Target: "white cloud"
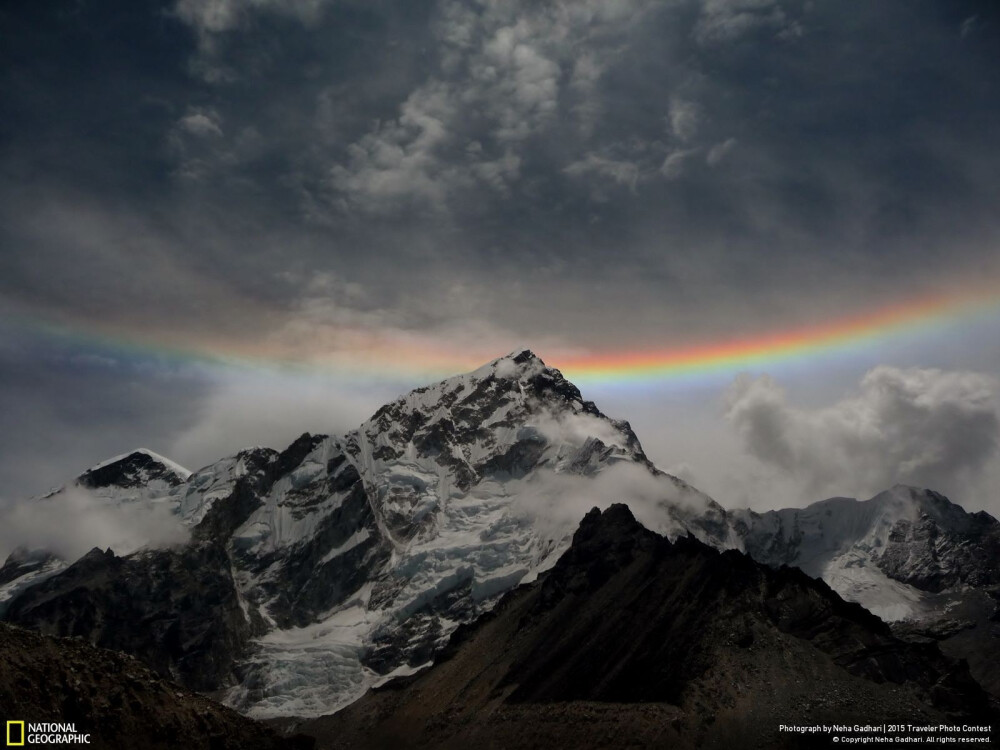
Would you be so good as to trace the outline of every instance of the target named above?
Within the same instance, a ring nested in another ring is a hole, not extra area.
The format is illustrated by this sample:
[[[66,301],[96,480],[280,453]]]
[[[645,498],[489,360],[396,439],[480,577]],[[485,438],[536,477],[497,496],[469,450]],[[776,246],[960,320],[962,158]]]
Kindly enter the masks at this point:
[[[192,28],[198,39],[198,51],[191,62],[192,71],[211,83],[229,82],[239,77],[236,71],[219,60],[217,37],[234,31],[242,27],[253,13],[268,12],[296,18],[305,24],[313,24],[318,20],[324,7],[335,0],[176,0],[173,9],[175,16]]]
[[[145,546],[160,546],[184,542],[189,535],[177,516],[165,505],[131,504],[112,505],[80,488],[71,488],[49,498],[25,501],[3,509],[4,523],[0,533],[0,559],[4,559],[16,547],[51,550],[64,559],[73,561],[95,547],[111,548],[119,555],[127,554]]]
[[[439,150],[452,141],[453,135],[449,128],[455,115],[457,103],[447,84],[435,81],[414,91],[403,105],[399,119],[380,125],[348,148],[348,163],[333,166],[330,185],[351,204],[374,210],[395,205],[402,201],[416,201],[422,204],[443,208],[448,191],[469,180],[469,176],[454,165],[439,157]]]
[[[238,27],[248,14],[265,10],[299,18],[304,22],[314,22],[318,17],[323,7],[332,0],[177,0],[173,10],[178,17],[201,33],[215,34],[230,31]]]
[[[979,15],[973,15],[964,19],[960,25],[960,36],[963,40],[966,38],[976,30],[979,25]]]
[[[626,502],[639,522],[655,532],[675,536],[679,529],[672,520],[666,507],[679,505],[696,509],[704,508],[704,496],[692,490],[676,484],[667,477],[653,475],[643,466],[629,462],[621,462],[610,466],[592,477],[558,473],[543,468],[535,472],[512,493],[515,499],[511,509],[532,518],[542,532],[558,536],[568,528],[575,528],[586,513],[595,507],[605,509],[615,503]]]
[[[991,464],[996,458],[1000,427],[996,379],[975,373],[879,366],[868,372],[861,381],[859,393],[824,408],[805,410],[790,405],[783,390],[770,378],[739,378],[727,392],[727,418],[740,436],[745,450],[763,463],[776,468],[798,481],[806,497],[825,494],[871,495],[900,481],[956,494],[962,499],[983,490]]]
[[[661,166],[659,171],[666,179],[671,180],[676,179],[682,176],[684,172],[686,160],[695,153],[698,149],[679,149],[671,152],[666,156]]]
[[[365,384],[328,376],[259,371],[254,373],[232,374],[219,382],[203,408],[201,420],[177,437],[169,450],[170,456],[193,467],[204,466],[245,447],[258,445],[282,450],[305,431],[315,434],[342,434],[357,427],[383,403],[396,396],[396,388]]]

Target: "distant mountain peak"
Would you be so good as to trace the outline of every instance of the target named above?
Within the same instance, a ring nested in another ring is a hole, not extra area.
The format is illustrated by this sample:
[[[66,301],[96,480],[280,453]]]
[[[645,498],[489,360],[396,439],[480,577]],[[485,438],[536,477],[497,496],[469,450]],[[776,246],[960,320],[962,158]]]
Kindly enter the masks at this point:
[[[79,476],[76,481],[79,485],[92,489],[114,486],[125,488],[130,488],[143,486],[154,480],[161,480],[172,486],[180,485],[190,477],[191,472],[178,464],[146,448],[139,448],[130,452],[111,458],[92,467]]]

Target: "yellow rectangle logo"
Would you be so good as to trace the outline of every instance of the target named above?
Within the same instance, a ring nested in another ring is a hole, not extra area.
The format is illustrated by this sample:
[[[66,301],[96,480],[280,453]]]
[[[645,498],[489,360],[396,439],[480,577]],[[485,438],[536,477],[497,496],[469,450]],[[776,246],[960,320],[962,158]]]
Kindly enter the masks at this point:
[[[8,747],[21,746],[25,746],[25,721],[7,721],[6,726],[6,743]]]

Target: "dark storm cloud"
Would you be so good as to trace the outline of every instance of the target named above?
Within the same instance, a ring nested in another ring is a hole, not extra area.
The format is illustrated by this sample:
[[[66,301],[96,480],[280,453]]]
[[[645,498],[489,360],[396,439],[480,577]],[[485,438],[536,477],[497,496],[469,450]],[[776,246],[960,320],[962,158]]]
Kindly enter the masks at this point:
[[[890,272],[904,287],[925,282],[948,265],[974,267],[997,230],[989,198],[997,189],[996,12],[985,3],[884,3],[849,9],[838,3],[766,0],[378,3],[303,0],[294,3],[184,0],[173,5],[22,7],[5,15],[15,43],[6,53],[4,97],[14,116],[7,121],[3,194],[15,249],[4,261],[6,292],[43,311],[53,303],[41,265],[59,278],[59,256],[91,260],[89,249],[51,231],[47,216],[24,213],[22,203],[78,208],[84,194],[96,223],[139,216],[143,241],[101,270],[120,287],[142,282],[143,267],[133,259],[154,245],[176,290],[202,301],[222,326],[228,315],[188,280],[209,277],[229,294],[293,314],[302,289],[273,281],[288,268],[335,273],[368,289],[370,305],[413,307],[414,320],[450,317],[453,310],[422,309],[403,291],[405,279],[439,297],[455,283],[476,289],[483,315],[521,332],[538,313],[530,302],[545,290],[554,331],[572,339],[580,316],[597,317],[572,300],[599,278],[610,300],[630,300],[660,327],[664,318],[689,331],[688,305],[709,294],[734,294],[735,305],[754,306],[761,291],[771,298],[757,313],[766,321],[788,313],[833,277],[846,291],[818,302],[822,316],[881,287]],[[67,289],[58,304],[92,309],[94,295]],[[151,316],[170,315],[170,294],[148,302]],[[709,330],[732,313],[722,304],[703,317]],[[619,327],[595,325],[596,341]],[[655,329],[638,322],[637,336]]]
[[[119,331],[155,341],[282,344],[305,354],[336,342],[341,329],[385,330],[502,347],[541,338],[563,347],[653,346],[817,320],[921,292],[954,278],[995,274],[1000,151],[997,147],[1000,20],[995,3],[964,0],[846,4],[829,0],[635,0],[511,1],[179,0],[172,2],[9,2],[0,12],[0,300],[9,314]],[[120,377],[81,363],[52,367],[31,355],[3,389],[36,436],[78,433],[89,418],[60,405],[78,368],[81,408],[97,421]],[[189,434],[199,409],[214,409],[198,379],[148,394],[153,423],[182,389],[189,407],[171,416],[155,434]]]

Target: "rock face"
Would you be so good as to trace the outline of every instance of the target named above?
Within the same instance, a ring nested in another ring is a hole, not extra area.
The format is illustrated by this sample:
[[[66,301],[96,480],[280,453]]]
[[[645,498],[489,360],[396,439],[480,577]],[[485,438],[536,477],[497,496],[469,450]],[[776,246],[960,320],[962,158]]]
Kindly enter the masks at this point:
[[[145,449],[140,449],[129,454],[112,459],[88,470],[77,479],[78,484],[83,487],[94,489],[117,487],[121,489],[148,488],[156,482],[173,488],[183,483],[189,477],[189,472],[159,455]]]
[[[237,661],[246,655],[252,630],[242,610],[231,575],[228,558],[222,548],[209,544],[191,544],[177,550],[152,550],[121,557],[95,549],[61,573],[28,589],[14,601],[7,613],[7,620],[51,635],[83,637],[97,646],[122,650],[139,658],[159,672],[195,689],[210,690],[234,681]]]
[[[509,593],[490,615],[456,633],[440,662],[420,676],[391,683],[335,715],[307,723],[306,730],[320,738],[320,746],[382,747],[405,740],[408,746],[446,747],[633,746],[772,746],[795,741],[776,732],[778,723],[880,723],[898,714],[935,721],[991,716],[990,701],[962,664],[944,657],[934,645],[914,645],[895,638],[885,624],[856,604],[847,603],[825,585],[792,568],[772,570],[735,551],[719,552],[688,536],[672,542],[643,528],[624,505],[616,505],[602,513],[596,509],[583,520],[567,553],[538,581]]]
[[[51,638],[0,623],[0,711],[6,718],[19,717],[34,723],[73,723],[78,733],[91,735],[88,747],[112,750],[155,750],[182,747],[207,750],[309,750],[315,742],[304,735],[291,739],[280,738],[266,727],[208,699],[162,679],[137,660],[122,653],[95,648],[79,640]]]
[[[31,550],[21,547],[12,551],[0,570],[0,617],[4,613],[10,601],[22,591],[65,568],[65,562],[48,550],[40,549]]]

